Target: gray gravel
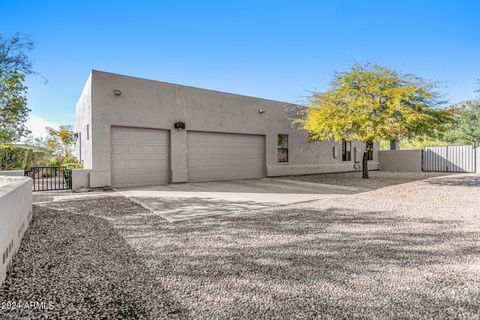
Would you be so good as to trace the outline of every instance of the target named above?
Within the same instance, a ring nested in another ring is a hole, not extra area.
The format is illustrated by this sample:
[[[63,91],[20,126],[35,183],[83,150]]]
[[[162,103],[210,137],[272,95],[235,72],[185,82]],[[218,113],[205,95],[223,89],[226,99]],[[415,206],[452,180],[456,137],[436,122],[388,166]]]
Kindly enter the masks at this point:
[[[53,303],[53,310],[40,310],[33,307],[14,310],[0,310],[0,319],[161,319],[180,318],[184,313],[161,284],[154,281],[154,276],[146,267],[144,262],[125,240],[115,230],[107,220],[90,215],[72,213],[86,213],[83,209],[95,213],[99,208],[96,204],[103,205],[102,213],[120,218],[127,213],[133,215],[146,210],[121,197],[86,202],[78,201],[59,203],[55,205],[34,205],[34,219],[26,234],[6,281],[0,288],[0,303],[25,302]]]
[[[34,225],[14,263],[14,272],[0,292],[0,300],[21,296],[19,283],[28,286],[24,297],[60,299],[59,306],[116,313],[113,304],[104,303],[116,295],[139,314],[157,319],[173,310],[175,317],[207,319],[480,319],[480,175],[456,175],[391,186],[360,194],[342,196],[328,201],[318,201],[190,221],[170,223],[121,198],[97,199],[48,204],[50,209],[36,208]],[[75,242],[90,239],[100,247],[88,261],[72,252],[87,250]],[[42,266],[51,260],[69,261],[75,272],[55,273]],[[35,249],[38,243],[55,243],[63,238],[63,247],[75,250],[42,252]],[[28,266],[34,264],[48,279],[46,292],[40,277],[29,276]],[[81,297],[95,293],[105,297],[89,303],[72,304]],[[62,283],[61,293],[73,291],[67,298],[51,289],[51,283]],[[56,214],[60,220],[49,227],[40,225],[54,220]],[[140,313],[144,305],[161,307]],[[84,280],[97,279],[94,286],[86,286]],[[103,267],[90,269],[87,262]],[[56,229],[64,230],[65,235],[57,236]],[[109,292],[111,283],[116,290],[115,294]],[[160,287],[160,294],[150,294]],[[142,273],[141,279],[131,277]],[[71,241],[65,236],[72,232]],[[73,266],[87,264],[81,269]],[[62,226],[71,223],[71,228]]]
[[[295,180],[310,182],[348,186],[365,188],[370,189],[377,189],[392,185],[402,184],[415,181],[436,177],[447,176],[452,175],[447,173],[425,172],[397,172],[375,171],[370,171],[369,173],[370,179],[361,179],[362,173],[360,172],[351,172],[328,174],[307,175],[299,176],[291,176],[281,177],[282,179]]]

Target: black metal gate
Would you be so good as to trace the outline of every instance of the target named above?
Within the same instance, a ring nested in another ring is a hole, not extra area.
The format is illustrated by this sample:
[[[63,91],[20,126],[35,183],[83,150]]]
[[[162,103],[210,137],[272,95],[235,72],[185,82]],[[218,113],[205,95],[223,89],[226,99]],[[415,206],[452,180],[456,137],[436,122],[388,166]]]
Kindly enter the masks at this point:
[[[37,167],[32,167],[28,170],[25,171],[25,175],[33,179],[33,191],[39,191],[62,190],[67,190],[72,188],[72,170],[62,166],[35,166]]]

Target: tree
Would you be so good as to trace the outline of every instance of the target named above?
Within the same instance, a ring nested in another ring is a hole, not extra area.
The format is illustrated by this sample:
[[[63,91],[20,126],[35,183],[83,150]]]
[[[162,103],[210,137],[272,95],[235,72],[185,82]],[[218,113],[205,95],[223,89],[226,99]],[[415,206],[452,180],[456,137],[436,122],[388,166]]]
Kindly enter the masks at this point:
[[[33,63],[26,53],[34,48],[34,43],[28,36],[17,33],[10,38],[6,38],[0,35],[0,69],[7,73],[19,72],[26,75],[36,74],[33,68]]]
[[[23,85],[24,75],[19,72],[8,73],[1,69],[0,70],[0,144],[10,143],[16,141],[30,133],[25,124],[28,118],[29,109],[27,107],[26,90],[28,89]]]
[[[26,92],[27,88],[23,84],[26,75],[37,74],[32,68],[33,62],[28,56],[26,52],[33,49],[34,43],[26,36],[18,33],[7,39],[0,34],[0,143],[10,143],[18,140],[29,133],[25,125],[28,118],[28,112],[30,111],[27,107]]]
[[[446,132],[446,139],[448,142],[462,144],[473,144],[475,147],[480,146],[480,100],[470,100],[458,104],[453,107],[454,112],[455,124]]]
[[[387,68],[371,64],[361,65],[356,63],[349,71],[341,73],[336,73],[330,85],[329,90],[323,93],[314,93],[310,98],[308,111],[302,126],[309,132],[311,140],[355,140],[365,142],[366,147],[363,155],[362,168],[362,178],[368,178],[368,154],[373,148],[374,141],[410,139],[418,137],[435,137],[444,131],[447,124],[451,122],[452,117],[449,111],[439,108],[442,104],[439,94],[435,91],[436,85],[413,75],[401,74]]]
[[[28,135],[23,141],[25,145],[36,147],[44,149],[47,149],[48,143],[47,144],[47,139],[43,137],[35,137],[32,135]]]
[[[61,125],[58,130],[48,127],[46,128],[48,132],[47,143],[48,149],[54,153],[60,158],[66,158],[72,156],[72,148],[75,144],[75,138],[74,133],[72,129],[72,126],[68,125]]]

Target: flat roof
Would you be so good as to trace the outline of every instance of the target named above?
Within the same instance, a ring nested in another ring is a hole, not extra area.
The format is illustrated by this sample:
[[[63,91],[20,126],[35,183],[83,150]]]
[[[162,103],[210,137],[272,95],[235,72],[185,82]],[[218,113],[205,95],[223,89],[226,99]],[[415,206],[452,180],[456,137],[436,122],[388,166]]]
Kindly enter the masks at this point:
[[[191,86],[168,82],[151,79],[144,78],[133,76],[126,75],[110,72],[100,70],[92,69],[92,73],[100,73],[107,74],[119,77],[123,77],[142,80],[155,82],[168,85],[180,86],[181,87],[199,90],[207,91],[217,93],[233,95],[246,98],[257,99],[273,102],[285,104],[294,106],[298,106],[305,107],[304,105],[276,100],[257,97],[245,95],[229,92],[210,89]]]

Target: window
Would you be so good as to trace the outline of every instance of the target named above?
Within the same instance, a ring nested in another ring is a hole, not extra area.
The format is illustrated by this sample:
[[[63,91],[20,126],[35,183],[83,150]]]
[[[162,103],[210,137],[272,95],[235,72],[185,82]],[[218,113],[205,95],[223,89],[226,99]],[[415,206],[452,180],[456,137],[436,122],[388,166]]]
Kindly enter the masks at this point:
[[[351,141],[342,140],[341,145],[342,143],[342,161],[351,161]]]
[[[278,162],[288,162],[288,135],[286,134],[279,134],[278,137]]]
[[[82,161],[82,145],[81,132],[78,132],[78,150],[79,160]]]
[[[89,139],[89,124],[87,124],[86,132],[87,130],[86,134],[87,132],[87,142]]]
[[[368,160],[373,160],[373,149],[372,149],[368,151]]]
[[[333,153],[333,158],[337,158],[337,153],[336,148],[337,147],[333,146],[333,151],[332,149]]]

